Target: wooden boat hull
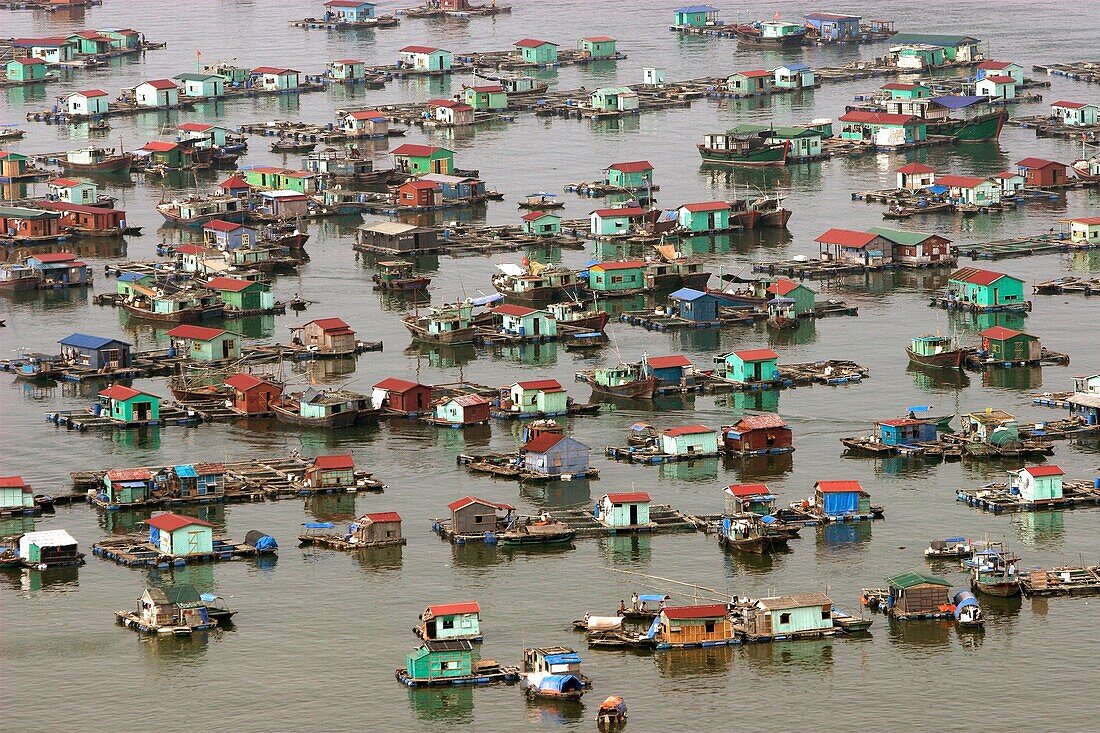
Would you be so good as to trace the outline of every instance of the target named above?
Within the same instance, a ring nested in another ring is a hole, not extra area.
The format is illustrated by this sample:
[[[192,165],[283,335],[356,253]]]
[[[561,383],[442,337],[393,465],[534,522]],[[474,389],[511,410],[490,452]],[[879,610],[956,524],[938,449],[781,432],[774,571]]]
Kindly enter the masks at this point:
[[[384,281],[376,274],[373,278],[375,283],[374,289],[385,291],[415,291],[427,289],[431,282],[431,278],[426,277],[410,278],[388,281]]]
[[[1018,580],[998,582],[989,582],[977,580],[972,580],[972,586],[975,591],[988,595],[998,597],[1012,597],[1021,594],[1021,587]]]
[[[773,547],[770,537],[755,537],[747,539],[732,539],[726,536],[719,536],[719,544],[724,548],[757,554],[763,554]]]
[[[473,343],[476,332],[475,328],[471,327],[435,334],[430,333],[422,326],[413,319],[406,318],[402,323],[410,333],[414,340],[426,343],[453,345]]]
[[[767,319],[767,326],[776,330],[796,330],[799,325],[799,320],[796,318],[773,316]]]
[[[789,220],[792,214],[791,210],[780,208],[766,212],[758,212],[758,221],[757,226],[768,228],[786,228]]]
[[[74,163],[61,159],[58,164],[65,172],[100,173],[115,173],[130,172],[133,162],[132,155],[122,155],[108,158],[100,162],[88,164]]]
[[[652,399],[657,386],[657,380],[654,376],[645,379],[615,386],[605,386],[590,382],[592,393],[605,394],[617,397],[640,399]]]
[[[696,145],[705,164],[739,167],[757,167],[780,166],[786,165],[789,148],[789,144],[785,142],[776,144],[764,145],[754,150],[745,153],[729,150],[721,150],[707,147],[701,144]]]
[[[565,207],[564,202],[555,201],[551,202],[545,202],[540,204],[531,202],[524,201],[518,203],[518,208],[533,211],[541,211],[553,209],[560,209]]]
[[[749,45],[776,48],[801,46],[805,39],[805,33],[798,33],[776,38],[766,38],[762,36],[758,29],[750,26],[734,26],[732,30],[736,36],[738,41]]]
[[[121,307],[129,313],[132,317],[144,320],[168,323],[198,323],[205,319],[221,317],[224,312],[223,307],[219,306],[213,308],[188,310],[169,313],[154,313],[122,301]]]
[[[304,427],[327,429],[337,429],[351,427],[355,425],[378,417],[380,410],[368,410],[348,411],[321,418],[302,417],[299,413],[292,411],[281,405],[273,403],[269,406],[279,422]]]
[[[601,332],[604,330],[610,318],[609,314],[605,312],[599,312],[579,319],[567,321],[559,321],[559,326],[564,325],[581,329],[586,331]]]
[[[910,348],[906,347],[906,351],[909,357],[910,362],[921,366],[938,368],[963,369],[963,350],[954,350],[930,356],[921,355],[916,353]]]
[[[522,533],[503,533],[497,535],[498,543],[507,546],[522,546],[556,544],[563,544],[571,542],[575,536],[575,531],[570,530],[551,534],[533,535]]]
[[[941,123],[933,123],[928,125],[928,134],[949,136],[960,142],[983,142],[999,139],[1006,116],[1004,109],[965,120],[947,120]]]

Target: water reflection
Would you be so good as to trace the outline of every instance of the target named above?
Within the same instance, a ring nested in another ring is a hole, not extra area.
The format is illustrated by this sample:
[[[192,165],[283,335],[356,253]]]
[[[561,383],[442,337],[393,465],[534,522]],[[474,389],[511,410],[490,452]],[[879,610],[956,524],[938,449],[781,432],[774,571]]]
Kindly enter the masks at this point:
[[[489,350],[494,356],[529,366],[548,366],[557,362],[558,345],[555,341],[545,343],[532,343],[509,345],[505,345]]]
[[[651,543],[653,539],[648,535],[615,535],[603,537],[599,541],[599,551],[605,564],[623,564],[636,565],[650,562],[652,553]]]
[[[20,568],[0,568],[0,579],[13,590],[24,592],[36,592],[40,591],[61,592],[76,590],[79,586],[79,574],[80,568],[76,566],[51,567],[43,570]]]
[[[331,383],[344,380],[347,376],[355,373],[357,364],[357,357],[353,356],[296,361],[291,361],[291,373],[308,375],[311,379],[323,383]]]
[[[579,723],[585,716],[585,708],[584,703],[578,700],[556,700],[526,696],[525,719],[528,723],[534,724],[558,726],[573,723]]]
[[[451,544],[452,562],[453,567],[472,568],[487,568],[497,563],[497,546],[474,540],[463,545]]]
[[[817,339],[816,319],[811,318],[799,319],[798,328],[787,330],[780,330],[768,329],[768,345],[775,347],[788,347],[796,345],[806,345],[815,343]]]
[[[592,501],[592,495],[591,481],[586,479],[571,481],[554,481],[520,484],[520,496],[540,509],[560,509],[582,507],[587,507]]]
[[[403,558],[403,545],[391,545],[371,548],[364,548],[355,552],[355,559],[362,570],[370,574],[393,571],[398,571],[402,568]]]
[[[817,546],[819,557],[833,550],[847,550],[853,547],[869,543],[871,539],[873,522],[867,521],[857,522],[838,522],[821,525],[816,528]]]
[[[308,497],[304,500],[304,510],[317,521],[339,523],[350,522],[356,518],[356,494],[348,493],[341,493],[337,494],[321,494]]]
[[[972,334],[976,337],[983,331],[996,326],[1022,331],[1026,331],[1027,316],[1023,313],[1015,312],[973,313],[962,311],[952,311],[947,314],[953,330],[958,329]]]
[[[732,666],[737,649],[731,646],[717,646],[698,649],[672,649],[654,653],[652,657],[654,665],[660,674],[665,677],[678,678],[713,677],[727,674]]]
[[[420,368],[421,359],[430,367],[435,368],[450,368],[467,365],[477,358],[477,351],[472,344],[466,344],[451,346],[435,345],[414,341],[404,351],[405,355],[417,357],[418,364],[416,368]]]
[[[1012,523],[1016,530],[1018,538],[1027,546],[1037,549],[1057,549],[1063,546],[1065,535],[1064,511],[1024,512],[1012,515]]]
[[[149,568],[148,575],[150,584],[160,587],[165,586],[191,585],[201,593],[217,593],[217,587],[215,577],[215,563],[192,563],[183,566],[164,568]]]
[[[922,366],[909,363],[906,368],[906,372],[912,376],[915,385],[919,390],[932,393],[958,390],[967,388],[970,383],[970,377],[967,372],[959,369],[941,369]]]
[[[723,560],[727,577],[736,578],[743,576],[755,577],[764,576],[781,567],[784,563],[786,557],[794,551],[788,547],[782,552],[754,553],[722,550]]]
[[[137,642],[146,660],[163,666],[165,672],[178,670],[178,665],[182,664],[187,665],[199,663],[204,659],[206,651],[212,637],[227,633],[228,629],[215,629],[194,632],[186,636],[178,636],[167,634],[149,635],[137,633],[129,629],[125,629],[125,633],[137,636]]]
[[[659,464],[659,474],[662,479],[670,479],[689,483],[694,482],[711,482],[717,479],[720,459],[715,457],[685,461],[679,461]]]
[[[147,450],[159,450],[161,446],[161,428],[157,427],[122,430],[115,430],[108,433],[112,442],[122,447],[131,449],[140,448]]]
[[[411,688],[408,692],[411,709],[418,720],[435,725],[452,726],[468,725],[472,723],[474,706],[472,685],[459,685],[451,687],[427,688]]]
[[[743,483],[771,480],[781,478],[793,471],[794,452],[782,454],[744,457],[728,456],[723,456],[723,465],[726,471],[739,470],[739,480]]]
[[[999,368],[993,367],[981,372],[982,386],[987,387],[1017,390],[1034,390],[1040,388],[1043,383],[1041,366],[1014,366],[1010,368]]]
[[[715,400],[716,406],[729,408],[742,412],[748,411],[779,412],[779,397],[782,390],[765,390],[761,391],[743,392],[737,391],[716,395]]]
[[[926,647],[944,647],[949,644],[955,624],[954,620],[922,620],[904,621],[888,618],[887,623],[889,640],[895,644],[908,644]]]
[[[750,643],[742,646],[742,652],[752,665],[755,672],[766,677],[793,675],[809,672],[821,673],[830,670],[834,661],[833,654],[835,641],[831,639],[811,639],[807,640],[765,643]]]
[[[491,442],[492,428],[488,423],[457,428],[433,428],[435,446],[444,448],[450,456],[469,449],[488,448]]]

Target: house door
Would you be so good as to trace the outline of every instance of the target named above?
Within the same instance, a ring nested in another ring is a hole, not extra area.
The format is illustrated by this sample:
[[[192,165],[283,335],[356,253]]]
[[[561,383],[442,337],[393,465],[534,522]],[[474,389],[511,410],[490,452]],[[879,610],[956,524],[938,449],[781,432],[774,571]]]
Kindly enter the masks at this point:
[[[536,318],[532,320],[532,335],[536,336],[540,334],[540,319]]]
[[[187,554],[193,554],[199,552],[202,533],[202,531],[192,531],[188,533]]]
[[[993,289],[993,302],[989,305],[995,305],[999,303],[999,288],[995,287]]]
[[[222,341],[222,358],[226,359],[230,357],[232,352],[232,347],[234,344],[233,340],[226,339]]]
[[[638,525],[638,509],[637,505],[631,505],[629,510],[630,524],[633,525]]]
[[[141,421],[148,420],[150,413],[150,403],[140,402],[142,403],[135,403],[134,408],[134,416],[136,420]]]
[[[716,229],[715,216],[714,212],[708,215],[708,229],[712,230]]]

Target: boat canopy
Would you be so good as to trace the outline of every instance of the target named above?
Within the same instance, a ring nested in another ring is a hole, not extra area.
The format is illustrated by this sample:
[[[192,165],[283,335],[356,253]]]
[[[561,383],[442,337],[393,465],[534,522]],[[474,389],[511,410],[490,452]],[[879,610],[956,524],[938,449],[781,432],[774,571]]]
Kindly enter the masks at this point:
[[[643,603],[657,603],[669,600],[669,596],[665,594],[643,594],[639,596],[639,601]]]
[[[589,615],[586,621],[586,626],[588,631],[601,630],[613,630],[621,628],[623,620],[622,616],[593,616]]]
[[[308,529],[330,529],[334,527],[334,524],[331,522],[307,522],[302,525]]]
[[[470,304],[474,306],[486,306],[503,300],[503,294],[499,293],[495,293],[491,295],[487,295],[476,298],[470,299]]]
[[[547,654],[545,658],[546,663],[551,665],[566,664],[580,664],[581,660],[580,656],[574,652],[567,653]]]
[[[539,680],[538,687],[540,691],[566,692],[584,689],[584,684],[576,675],[570,674],[561,675],[553,674],[546,676]]]
[[[512,263],[501,263],[496,265],[496,268],[504,274],[510,276],[517,277],[522,276],[527,273],[522,266]]]

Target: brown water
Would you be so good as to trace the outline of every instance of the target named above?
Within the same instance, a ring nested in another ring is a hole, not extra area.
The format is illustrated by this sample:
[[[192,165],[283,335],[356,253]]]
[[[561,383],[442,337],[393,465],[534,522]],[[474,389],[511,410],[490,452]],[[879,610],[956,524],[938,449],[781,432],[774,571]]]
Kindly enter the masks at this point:
[[[614,567],[754,596],[827,589],[836,602],[854,607],[860,588],[922,563],[928,540],[958,534],[1006,539],[1029,566],[1099,559],[1098,510],[993,517],[954,502],[954,489],[1001,478],[1008,466],[843,459],[838,440],[914,404],[932,404],[937,413],[999,407],[1029,422],[1059,416],[1029,403],[1034,391],[1068,389],[1071,376],[1100,368],[1097,299],[1039,296],[1025,326],[1050,348],[1072,354],[1072,365],[950,380],[907,369],[904,347],[915,333],[936,330],[976,343],[978,331],[1001,319],[954,316],[927,308],[927,296],[945,284],[943,273],[892,273],[847,279],[820,292],[859,305],[860,317],[823,320],[777,339],[761,328],[659,334],[612,324],[615,347],[588,358],[548,345],[518,351],[412,349],[398,319],[407,304],[370,291],[370,266],[350,250],[358,217],[311,224],[310,262],[298,276],[278,278],[276,296],[317,299],[308,316],[341,315],[365,338],[384,340],[387,349],[313,374],[321,381],[364,391],[386,376],[502,384],[536,373],[557,378],[582,402],[589,396],[572,372],[640,354],[686,353],[700,367],[725,350],[769,344],[788,362],[847,357],[871,368],[871,378],[857,387],[796,389],[779,395],[779,411],[794,427],[797,452],[787,458],[649,467],[614,464],[594,454],[601,480],[528,488],[471,476],[454,464],[459,452],[509,449],[518,441],[518,426],[505,423],[466,433],[395,421],[373,430],[299,434],[281,427],[210,425],[135,435],[73,434],[44,422],[45,411],[84,407],[92,393],[65,386],[34,390],[3,377],[0,474],[21,473],[40,491],[65,491],[72,470],[269,455],[297,449],[308,455],[346,450],[390,486],[384,495],[230,506],[210,511],[231,538],[260,527],[283,542],[279,559],[269,565],[239,562],[169,571],[133,571],[93,557],[78,571],[1,575],[3,728],[13,730],[177,730],[216,722],[226,730],[376,730],[591,728],[596,702],[614,692],[629,701],[631,729],[744,727],[759,730],[884,728],[1002,730],[1009,719],[1020,729],[1097,729],[1100,717],[1085,693],[1096,684],[1096,600],[982,601],[988,623],[982,635],[936,623],[888,624],[879,616],[869,640],[829,640],[647,655],[587,651],[569,623],[586,611],[609,612],[632,592],[684,589],[607,570]],[[787,190],[791,233],[756,232],[695,244],[717,272],[747,272],[749,262],[817,252],[813,238],[830,226],[862,228],[881,224],[879,207],[850,201],[850,191],[890,186],[894,168],[912,158],[955,173],[994,173],[1029,155],[1072,161],[1078,146],[1008,126],[998,144],[932,148],[911,156],[875,155],[764,172],[705,173],[693,148],[703,134],[745,120],[800,121],[839,114],[854,95],[879,85],[858,81],[764,101],[697,102],[690,108],[600,124],[527,116],[471,132],[409,133],[408,141],[445,144],[507,198],[474,215],[492,224],[517,221],[516,198],[593,176],[614,160],[653,161],[663,206],[761,188]],[[327,60],[348,57],[389,63],[404,44],[429,43],[459,51],[503,48],[528,35],[561,42],[603,32],[618,37],[625,62],[543,72],[560,89],[635,82],[642,66],[663,65],[672,79],[772,66],[796,58],[818,67],[884,52],[884,46],[775,52],[738,49],[735,41],[677,36],[667,31],[673,3],[517,3],[511,16],[452,22],[404,21],[398,29],[344,34],[287,27],[286,20],[320,14],[320,2],[105,2],[82,19],[3,11],[0,36],[56,35],[86,27],[134,27],[170,47],[38,89],[6,89],[0,96],[0,121],[15,122],[70,90],[100,87],[110,92],[191,69],[201,48],[203,61],[236,59],[240,65],[283,64],[318,74]],[[808,529],[788,554],[759,559],[725,554],[704,535],[583,539],[571,551],[522,551],[442,544],[429,529],[449,501],[468,493],[518,504],[522,511],[588,505],[604,492],[634,486],[686,512],[719,512],[724,484],[766,480],[785,502],[808,495],[815,480],[858,478],[888,515],[872,527]],[[511,686],[409,692],[392,678],[416,640],[410,630],[425,604],[470,598],[483,604],[484,656],[516,664],[525,645],[577,644],[596,687],[582,707],[532,706]],[[983,39],[990,55],[1030,64],[1079,58],[1095,45],[1096,6],[1013,2],[948,8],[881,2],[848,5],[842,9],[896,20],[903,30],[967,33]],[[30,294],[3,299],[0,350],[54,351],[56,340],[76,331],[126,337],[142,347],[164,342],[163,334],[89,302],[92,294],[114,286],[102,277],[92,292]],[[149,640],[112,624],[113,610],[129,606],[147,584],[185,581],[226,596],[239,612],[236,629],[189,640]],[[235,125],[284,117],[327,123],[338,106],[448,96],[468,79],[393,82],[383,91],[345,90],[207,105],[188,116]],[[638,404],[569,422],[573,435],[597,449],[621,441],[630,422],[726,424],[754,404],[737,397],[701,396]],[[1097,212],[1097,193],[1077,191],[998,217],[914,220],[906,225],[963,242],[1048,230],[1057,219]],[[408,547],[360,556],[296,548],[294,537],[305,520],[347,521],[367,510],[400,511]],[[109,260],[151,258],[156,241],[180,239],[152,210],[155,202],[195,189],[185,178],[160,189],[140,181],[106,188],[147,232],[121,251],[86,252],[97,271]],[[134,529],[144,513],[97,514],[81,504],[40,520],[2,523],[3,534],[31,528],[67,528],[88,551],[93,541]],[[417,266],[433,275],[433,301],[488,291],[493,266],[520,254],[480,258],[420,258]],[[1100,272],[1100,253],[1001,262],[993,267],[1031,280]],[[111,140],[132,148],[172,131],[181,118],[173,113],[112,120]],[[83,144],[81,129],[27,122],[19,152],[57,152]],[[1059,445],[1055,461],[1074,479],[1096,475],[1100,452],[1095,442]],[[1097,87],[1055,78],[1046,98],[1096,101]],[[239,325],[250,338],[285,338],[289,317]],[[254,138],[246,164],[288,163]],[[738,2],[722,6],[727,21],[773,10]],[[583,215],[595,202],[566,195],[567,216]],[[590,252],[550,253],[569,264],[582,265]],[[965,576],[944,565],[934,569],[963,586]],[[138,387],[165,394],[164,380],[146,380]],[[1018,114],[1039,114],[1045,105],[1017,106]],[[783,7],[790,19],[817,8]]]

